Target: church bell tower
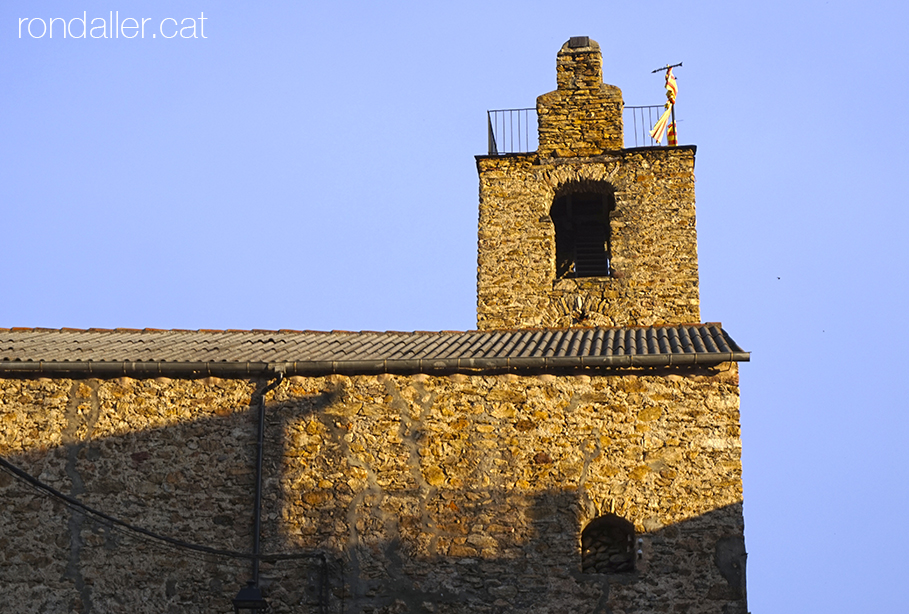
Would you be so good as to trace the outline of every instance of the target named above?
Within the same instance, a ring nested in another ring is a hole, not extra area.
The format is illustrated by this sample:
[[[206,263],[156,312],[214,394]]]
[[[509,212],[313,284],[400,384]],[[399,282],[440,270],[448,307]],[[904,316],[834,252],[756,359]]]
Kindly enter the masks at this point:
[[[700,321],[694,186],[695,146],[625,148],[623,130],[623,102],[620,88],[603,83],[601,46],[587,37],[572,37],[557,53],[555,90],[537,97],[538,145],[537,151],[477,156],[477,165],[480,178],[477,329],[591,326],[623,326],[692,323]]]

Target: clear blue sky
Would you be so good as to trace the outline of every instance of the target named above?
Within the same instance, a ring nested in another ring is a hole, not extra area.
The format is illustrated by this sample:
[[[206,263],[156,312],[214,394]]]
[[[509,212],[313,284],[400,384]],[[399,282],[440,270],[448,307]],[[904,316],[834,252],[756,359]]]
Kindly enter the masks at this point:
[[[570,35],[590,35],[603,47],[605,81],[623,88],[626,105],[662,103],[662,82],[651,69],[679,61],[679,142],[697,144],[697,188],[702,320],[719,321],[752,356],[741,376],[749,598],[751,612],[903,612],[909,538],[903,524],[909,504],[906,462],[901,455],[909,423],[900,375],[906,341],[907,151],[906,4],[894,2],[472,2],[270,2],[5,0],[0,7],[0,201],[3,223],[0,326],[399,330],[470,329],[475,324],[476,174],[473,155],[484,152],[486,109],[533,106],[536,96],[555,88],[555,53]],[[147,18],[145,38],[63,39],[56,21],[53,39],[19,35],[19,18],[80,18]],[[204,38],[170,38],[175,22],[204,15]]]

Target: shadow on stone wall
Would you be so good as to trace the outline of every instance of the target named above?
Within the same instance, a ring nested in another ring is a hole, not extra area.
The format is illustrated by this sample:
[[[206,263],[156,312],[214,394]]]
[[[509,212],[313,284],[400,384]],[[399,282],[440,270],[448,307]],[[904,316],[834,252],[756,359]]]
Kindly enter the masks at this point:
[[[371,390],[379,410],[348,397],[344,387],[270,406],[270,467],[276,471],[269,491],[279,498],[268,500],[268,511],[284,522],[269,525],[267,541],[275,549],[315,548],[329,554],[331,611],[387,613],[522,612],[706,612],[745,614],[744,551],[741,504],[723,506],[669,527],[652,518],[639,538],[635,572],[613,576],[581,572],[580,535],[595,505],[581,488],[509,487],[487,476],[509,474],[508,466],[495,468],[495,462],[511,462],[500,450],[463,449],[454,455],[433,452],[432,427],[424,417],[440,401],[417,384],[410,399],[390,381]],[[534,463],[551,462],[537,453]]]
[[[250,552],[254,485],[256,412],[247,404],[223,400],[244,386],[197,386],[193,394],[181,395],[178,404],[154,395],[153,382],[135,384],[142,396],[140,402],[128,395],[129,409],[117,406],[117,395],[98,401],[98,381],[74,382],[67,410],[56,413],[37,406],[31,410],[44,422],[26,436],[34,446],[25,453],[4,457],[46,484],[94,508],[136,526],[180,540],[219,549]],[[230,612],[233,595],[250,578],[250,561],[202,554],[152,540],[93,518],[0,471],[0,582],[22,612],[132,613],[137,612]],[[314,562],[307,560],[280,563],[286,572],[306,578]],[[62,434],[64,445],[54,446],[47,443],[56,431]],[[173,413],[179,410],[194,416],[189,422]],[[143,424],[165,422],[167,426],[140,428]]]
[[[264,553],[325,553],[329,561],[327,578],[318,560],[306,559],[262,563],[262,583],[275,612],[590,612],[708,612],[744,614],[744,561],[740,505],[726,506],[669,527],[656,527],[642,535],[636,572],[612,576],[580,572],[580,534],[590,503],[578,489],[511,489],[478,480],[476,472],[464,476],[465,482],[438,482],[422,447],[419,419],[407,417],[389,427],[391,444],[358,444],[339,389],[268,404],[262,544]],[[53,487],[128,523],[196,544],[247,552],[251,547],[255,444],[255,409],[236,404],[195,419],[162,427],[105,434],[97,411],[70,415],[64,428],[86,435],[61,446],[40,445],[9,460]],[[94,520],[0,471],[0,583],[22,612],[231,612],[230,600],[249,577],[249,561],[197,553],[152,541]],[[481,473],[485,459],[480,455],[469,462]]]

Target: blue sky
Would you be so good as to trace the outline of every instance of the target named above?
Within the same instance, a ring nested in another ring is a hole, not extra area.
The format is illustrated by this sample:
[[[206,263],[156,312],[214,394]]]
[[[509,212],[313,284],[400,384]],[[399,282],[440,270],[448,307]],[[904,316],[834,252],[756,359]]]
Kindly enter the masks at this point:
[[[477,183],[474,155],[484,153],[486,109],[534,106],[535,97],[555,88],[555,53],[569,36],[590,35],[603,47],[605,81],[622,88],[626,105],[661,104],[663,83],[650,70],[677,61],[679,142],[697,145],[697,202],[703,321],[720,321],[753,358],[741,371],[750,610],[756,612],[898,612],[905,608],[907,471],[901,452],[909,423],[899,372],[906,336],[907,197],[903,188],[909,131],[900,111],[909,97],[904,65],[909,47],[906,4],[894,2],[552,2],[360,3],[149,1],[5,1],[0,8],[0,201],[3,223],[0,326],[408,330],[469,329],[474,326]],[[148,18],[146,38],[84,39],[19,36],[19,18],[82,17]],[[169,38],[175,22],[204,15],[205,38]]]

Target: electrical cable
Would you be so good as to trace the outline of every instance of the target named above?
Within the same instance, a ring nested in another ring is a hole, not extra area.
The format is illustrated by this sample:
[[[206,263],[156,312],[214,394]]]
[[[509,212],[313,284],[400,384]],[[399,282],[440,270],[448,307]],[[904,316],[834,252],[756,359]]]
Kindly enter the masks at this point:
[[[257,456],[257,474],[255,524],[254,553],[247,553],[196,544],[157,533],[134,525],[89,506],[75,498],[65,494],[42,481],[0,456],[0,467],[16,479],[25,483],[45,494],[60,500],[72,509],[80,510],[96,521],[111,528],[120,528],[165,544],[193,552],[235,559],[253,560],[254,576],[258,581],[258,569],[260,561],[271,562],[310,559],[320,559],[320,577],[318,591],[318,604],[320,612],[324,614],[328,613],[328,560],[324,552],[265,554],[259,553],[259,535],[261,507],[261,474],[263,443],[264,397],[267,392],[277,387],[283,379],[283,373],[279,373],[276,379],[260,393],[259,406],[259,436]]]
[[[61,492],[39,480],[0,456],[0,467],[18,479],[64,502],[71,507],[77,508],[92,516],[102,519],[111,524],[176,547],[212,555],[230,558],[258,560],[269,562],[309,558],[320,558],[325,561],[325,554],[321,552],[313,553],[287,553],[258,555],[195,544],[157,533],[131,524],[91,507],[72,497]]]

